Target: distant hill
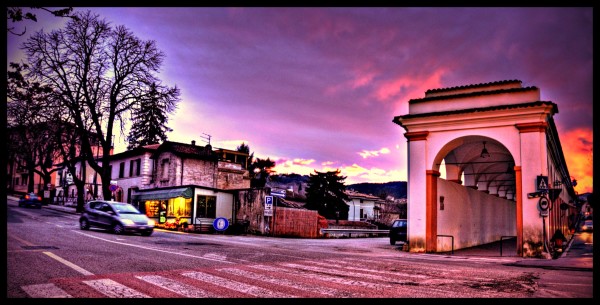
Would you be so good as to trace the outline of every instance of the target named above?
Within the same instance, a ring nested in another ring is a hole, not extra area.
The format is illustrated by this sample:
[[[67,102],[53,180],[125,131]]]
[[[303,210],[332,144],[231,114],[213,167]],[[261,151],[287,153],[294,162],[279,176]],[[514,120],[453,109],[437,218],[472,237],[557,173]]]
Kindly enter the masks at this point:
[[[396,182],[378,183],[362,183],[346,185],[346,189],[350,190],[351,189],[358,192],[378,196],[383,193],[384,193],[397,199],[406,198],[407,190],[407,182],[403,181],[394,181]],[[282,174],[278,175],[271,175],[267,184],[268,187],[283,189],[292,189],[299,194],[304,195],[307,184],[309,179],[309,175],[289,174]]]
[[[362,183],[347,185],[345,189],[352,189],[355,191],[366,194],[370,194],[376,196],[384,193],[395,198],[395,199],[406,198],[407,196],[407,182],[403,181],[393,181],[395,182],[379,183]]]

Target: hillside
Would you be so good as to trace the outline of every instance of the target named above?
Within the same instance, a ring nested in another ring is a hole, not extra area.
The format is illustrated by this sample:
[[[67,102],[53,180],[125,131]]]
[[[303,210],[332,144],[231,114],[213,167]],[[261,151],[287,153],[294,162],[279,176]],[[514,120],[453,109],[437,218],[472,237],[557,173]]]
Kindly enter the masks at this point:
[[[346,186],[346,189],[352,189],[358,192],[378,196],[381,194],[386,194],[395,198],[395,199],[406,198],[407,190],[407,182],[403,181],[393,181],[395,182],[379,183],[367,183],[351,184]]]
[[[396,182],[378,183],[363,183],[346,185],[346,189],[350,190],[351,189],[358,192],[378,196],[384,193],[397,199],[406,198],[407,189],[407,182],[403,181],[394,181]],[[279,175],[274,175],[270,176],[266,186],[281,189],[291,189],[298,194],[304,195],[307,184],[309,179],[309,175],[289,174],[283,174]]]

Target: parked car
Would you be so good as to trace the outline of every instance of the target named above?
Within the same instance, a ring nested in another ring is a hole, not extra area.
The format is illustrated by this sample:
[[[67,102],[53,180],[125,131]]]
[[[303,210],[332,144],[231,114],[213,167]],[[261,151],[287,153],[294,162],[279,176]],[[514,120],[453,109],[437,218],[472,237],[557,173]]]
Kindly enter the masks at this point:
[[[395,220],[394,220],[391,226],[389,233],[389,237],[390,245],[395,245],[397,241],[401,241],[405,243],[406,243],[407,239],[407,219],[397,219]]]
[[[591,232],[593,232],[593,220],[585,220],[581,228],[582,231]]]
[[[115,234],[122,234],[127,232],[134,233],[140,233],[144,236],[150,236],[153,232],[155,222],[142,213],[131,204],[113,201],[108,201],[99,200],[88,202],[84,207],[82,214],[79,221],[81,230],[87,230],[91,227],[96,227],[112,231]]]
[[[36,194],[32,192],[28,193],[21,196],[18,202],[18,206],[21,207],[28,207],[33,206],[33,207],[41,209],[42,207],[42,198]]]

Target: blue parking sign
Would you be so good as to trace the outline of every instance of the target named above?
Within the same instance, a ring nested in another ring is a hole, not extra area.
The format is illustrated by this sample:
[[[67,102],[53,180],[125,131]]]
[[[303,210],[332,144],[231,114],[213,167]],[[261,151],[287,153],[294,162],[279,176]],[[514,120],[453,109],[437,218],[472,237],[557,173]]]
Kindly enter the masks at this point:
[[[265,216],[273,216],[273,196],[265,196],[264,217]]]

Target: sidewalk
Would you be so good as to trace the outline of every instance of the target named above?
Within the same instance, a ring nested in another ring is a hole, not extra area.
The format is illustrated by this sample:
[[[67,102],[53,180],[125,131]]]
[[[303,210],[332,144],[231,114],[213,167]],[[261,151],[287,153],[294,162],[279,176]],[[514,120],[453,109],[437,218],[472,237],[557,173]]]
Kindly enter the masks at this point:
[[[526,258],[522,258],[514,256],[515,250],[516,245],[512,242],[512,247],[510,242],[504,241],[503,255],[507,257],[515,258],[516,262],[505,264],[512,266],[526,267],[559,270],[582,271],[593,271],[593,243],[588,241],[593,241],[592,233],[576,232],[569,241],[565,251],[558,259]],[[499,249],[500,245],[493,243],[465,249],[455,250],[453,256],[478,257],[496,257],[500,256]],[[62,206],[63,205],[49,204],[42,207],[67,213],[76,214],[76,206],[72,205]],[[8,199],[18,201],[18,197],[8,195]]]

